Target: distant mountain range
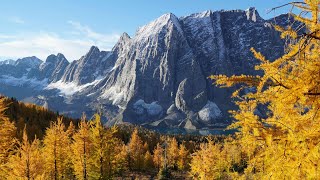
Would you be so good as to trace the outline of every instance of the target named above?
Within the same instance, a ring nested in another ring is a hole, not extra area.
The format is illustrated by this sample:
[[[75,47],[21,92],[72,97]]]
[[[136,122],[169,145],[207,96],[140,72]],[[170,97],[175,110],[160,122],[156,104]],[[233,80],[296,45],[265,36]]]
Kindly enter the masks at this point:
[[[267,20],[262,19],[254,7],[247,10],[219,11],[207,11],[178,18],[173,13],[166,14],[138,29],[134,37],[124,33],[111,51],[101,51],[96,47],[91,47],[88,53],[77,60],[70,63],[63,54],[51,55],[43,62],[35,57],[27,57],[15,61],[9,60],[0,62],[0,93],[9,96],[13,96],[21,100],[47,106],[51,109],[75,117],[80,117],[83,111],[90,115],[98,111],[103,113],[107,118],[107,124],[126,122],[143,125],[147,127],[166,128],[178,128],[194,129],[224,126],[232,122],[227,111],[235,108],[230,98],[233,89],[220,89],[213,86],[212,81],[207,79],[208,75],[216,74],[236,75],[243,74],[256,74],[253,67],[258,63],[250,52],[251,46],[261,52],[269,59],[275,59],[284,53],[284,42],[271,24],[286,25],[291,21],[286,14]]]

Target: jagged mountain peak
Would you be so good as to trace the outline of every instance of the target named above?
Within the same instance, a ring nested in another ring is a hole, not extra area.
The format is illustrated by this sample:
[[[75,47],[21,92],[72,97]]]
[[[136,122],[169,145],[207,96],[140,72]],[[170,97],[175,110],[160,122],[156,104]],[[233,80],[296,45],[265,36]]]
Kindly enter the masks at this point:
[[[43,71],[48,71],[50,75],[51,72],[49,71],[51,71],[62,63],[68,65],[69,63],[69,62],[65,57],[63,54],[59,53],[56,55],[52,54],[47,57],[45,61],[46,62],[41,63],[39,67],[40,70]],[[44,72],[42,73],[46,73],[48,72]]]
[[[69,62],[65,57],[63,54],[59,53],[56,55],[52,54],[47,57],[45,62],[42,63],[39,67],[39,74],[37,75],[38,79],[42,79],[46,78],[50,81],[48,82],[56,81],[60,80],[66,67],[69,63]]]
[[[164,20],[165,22],[165,20],[169,21],[170,20],[175,21],[179,19],[172,13],[167,13],[163,15],[158,18],[158,20]]]
[[[168,13],[161,16],[155,20],[144,26],[140,27],[136,33],[135,40],[138,41],[142,40],[161,32],[164,27],[175,27],[179,30],[178,31],[182,32],[181,24],[180,24],[179,20],[175,15],[171,13]]]
[[[25,66],[29,68],[35,68],[39,66],[42,62],[43,61],[38,58],[34,56],[29,56],[31,57],[25,57],[17,60],[15,64],[16,66],[20,65]]]
[[[53,54],[52,54],[48,56],[43,64],[48,63],[55,63],[55,62],[57,58],[56,59],[57,56]]]
[[[86,54],[89,55],[99,53],[100,53],[100,51],[98,47],[96,46],[91,46],[91,47],[88,53]]]
[[[45,62],[46,63],[56,63],[58,61],[67,61],[67,60],[63,54],[59,53],[56,55],[52,54],[48,56]]]
[[[101,52],[97,46],[91,46],[89,50],[86,54],[87,55],[82,56],[78,61],[81,63],[85,63],[89,61],[96,61],[99,57],[101,53]]]
[[[199,18],[209,17],[213,12],[211,10],[207,10],[199,13],[194,13],[190,15],[186,16],[183,16],[179,19],[182,20],[188,17]]]
[[[250,20],[254,22],[260,21],[262,19],[259,14],[255,7],[251,7],[246,10],[245,11],[247,18],[247,20]]]
[[[132,38],[125,32],[120,36],[120,40],[128,40]]]
[[[5,65],[3,64],[8,65],[14,65],[16,61],[11,59],[7,59],[7,60],[0,61],[0,65]]]
[[[120,37],[118,41],[113,48],[112,51],[115,51],[113,52],[120,50],[118,49],[123,49],[123,48],[125,45],[126,44],[131,41],[131,38],[125,31]]]
[[[57,56],[59,59],[63,59],[67,60],[63,54],[62,53],[58,53]]]

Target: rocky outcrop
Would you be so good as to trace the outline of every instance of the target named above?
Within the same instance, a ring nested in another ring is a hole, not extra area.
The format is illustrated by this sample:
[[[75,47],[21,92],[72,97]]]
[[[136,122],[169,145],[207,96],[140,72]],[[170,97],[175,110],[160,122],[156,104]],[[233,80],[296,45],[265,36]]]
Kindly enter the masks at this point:
[[[6,77],[8,76],[16,78],[21,78],[23,77],[28,78],[32,77],[30,75],[34,70],[38,70],[39,69],[39,65],[43,62],[41,60],[36,57],[32,56],[33,57],[27,57],[19,59],[14,62],[10,61],[4,61],[10,63],[2,63],[0,66],[0,76],[4,76]]]
[[[107,72],[111,70],[110,67],[112,68],[113,66],[112,62],[111,65],[108,60],[110,56],[110,52],[102,51],[100,51],[97,47],[93,46],[92,46],[87,54],[79,59],[79,60],[73,62],[67,67],[63,76],[62,79],[63,82],[73,82],[79,85],[87,84],[88,83],[92,82],[97,79],[102,78]]]
[[[48,78],[49,83],[50,82],[55,82],[61,79],[66,69],[66,68],[69,64],[68,60],[63,56],[65,55],[58,53],[60,54],[55,55],[51,55],[47,57],[46,61],[40,65],[39,69],[40,77],[37,79],[41,79]]]

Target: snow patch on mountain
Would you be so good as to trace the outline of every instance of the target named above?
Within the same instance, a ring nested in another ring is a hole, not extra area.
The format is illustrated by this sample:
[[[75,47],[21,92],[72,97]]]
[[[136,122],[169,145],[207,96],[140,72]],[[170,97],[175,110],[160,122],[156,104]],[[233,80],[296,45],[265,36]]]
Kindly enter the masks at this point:
[[[14,65],[16,61],[11,59],[6,60],[0,61],[0,65]]]
[[[34,78],[31,78],[31,79],[26,76],[25,75],[19,78],[14,77],[5,75],[1,75],[3,76],[0,76],[0,83],[2,83],[8,85],[20,87],[27,86],[33,88],[35,88],[41,90],[45,87],[47,86],[48,79],[38,80]]]
[[[175,26],[182,35],[183,31],[180,24],[178,19],[175,15],[171,13],[168,13],[163,15],[162,16],[146,25],[139,28],[137,32],[135,37],[135,41],[139,41],[147,39],[149,37],[151,37],[160,33],[163,29],[168,27],[168,25],[173,26]]]
[[[50,83],[45,89],[49,90],[51,89],[55,89],[59,90],[61,95],[66,96],[71,96],[78,92],[80,92],[84,90],[86,88],[90,86],[93,86],[99,83],[102,79],[101,77],[98,77],[96,80],[90,83],[85,84],[81,85],[76,84],[78,83],[72,82],[64,82],[61,80],[60,80],[56,82]]]
[[[155,116],[159,115],[163,112],[163,108],[157,102],[153,102],[149,104],[144,102],[144,100],[141,99],[134,103],[133,108],[136,114],[140,115],[144,114],[145,110],[148,114],[148,115]]]
[[[216,103],[209,101],[208,101],[206,105],[198,112],[200,119],[206,122],[208,122],[215,119],[222,117],[222,113],[220,109],[219,108]]]
[[[110,99],[108,100],[112,101],[113,106],[114,105],[118,105],[123,101],[125,96],[124,97],[124,92],[115,87],[112,87],[108,89],[102,94],[101,98],[104,99]]]

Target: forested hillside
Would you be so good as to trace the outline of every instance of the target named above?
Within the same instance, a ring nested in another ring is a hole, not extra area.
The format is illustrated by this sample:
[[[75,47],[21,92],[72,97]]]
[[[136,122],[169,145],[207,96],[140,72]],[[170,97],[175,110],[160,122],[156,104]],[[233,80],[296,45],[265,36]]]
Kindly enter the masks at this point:
[[[42,139],[44,135],[46,128],[50,126],[50,122],[55,121],[59,117],[59,113],[51,111],[41,106],[38,106],[33,104],[29,104],[18,101],[14,98],[9,98],[0,96],[1,101],[3,101],[3,104],[6,109],[4,112],[5,116],[9,118],[15,125],[17,129],[17,138],[21,140],[22,139],[23,131],[24,127],[26,126],[27,133],[28,137],[32,139],[36,136],[37,138]],[[65,125],[69,125],[70,122],[77,125],[78,120],[69,118],[67,117],[63,117],[62,120]]]
[[[0,97],[0,179],[110,179],[118,177],[128,177],[146,178],[167,177],[184,179],[189,178],[188,171],[190,167],[191,154],[199,148],[200,143],[208,142],[208,137],[193,135],[163,135],[143,128],[128,124],[124,124],[111,127],[105,127],[100,120],[100,116],[96,115],[90,119],[83,116],[81,120],[76,120],[61,116],[57,113],[48,110],[42,107],[31,104],[26,104],[18,101],[13,98]],[[218,142],[225,138],[222,136],[210,137]]]

